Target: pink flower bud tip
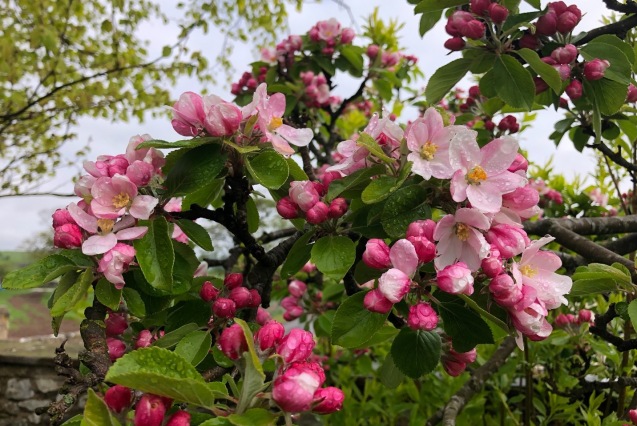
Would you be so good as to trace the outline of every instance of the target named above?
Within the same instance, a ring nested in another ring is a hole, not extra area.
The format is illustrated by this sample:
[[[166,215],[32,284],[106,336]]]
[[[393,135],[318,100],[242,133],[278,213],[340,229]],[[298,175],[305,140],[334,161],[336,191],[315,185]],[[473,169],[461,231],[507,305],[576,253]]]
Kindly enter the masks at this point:
[[[221,318],[230,318],[234,317],[237,308],[235,303],[233,300],[226,298],[219,298],[214,301],[212,309],[215,316]]]
[[[452,294],[464,294],[471,295],[473,292],[473,282],[474,280],[470,270],[465,263],[461,262],[445,267],[442,271],[438,271],[436,279],[439,288],[443,291]]]
[[[117,413],[119,413],[126,409],[130,406],[132,399],[132,394],[131,389],[120,385],[115,385],[107,390],[104,396],[104,400],[109,409]]]
[[[299,361],[305,361],[311,355],[315,345],[314,337],[311,332],[296,328],[290,331],[288,335],[285,335],[277,347],[276,352],[280,355],[286,363],[291,363]]]
[[[163,400],[159,396],[148,394],[144,394],[138,402],[135,409],[134,426],[161,426],[166,412],[166,407]]]
[[[292,201],[290,197],[283,197],[277,202],[276,207],[277,211],[282,218],[286,219],[294,219],[299,217],[297,205]]]
[[[276,321],[272,320],[264,325],[255,333],[254,338],[257,345],[261,351],[266,351],[273,348],[280,343],[285,333],[283,325]]]
[[[507,8],[497,3],[491,3],[488,9],[488,14],[491,19],[495,24],[499,25],[503,23],[507,19],[509,12]]]
[[[394,304],[386,298],[378,289],[373,289],[366,294],[363,301],[364,307],[368,310],[372,312],[380,313],[384,314],[390,312]]]
[[[210,302],[216,300],[219,295],[220,290],[215,287],[210,281],[205,281],[202,286],[199,294],[202,300],[206,302]]]
[[[181,410],[176,412],[171,416],[165,426],[190,426],[191,415],[185,411]]]
[[[586,63],[585,62],[583,74],[586,79],[590,81],[598,80],[603,78],[605,74],[606,69],[610,66],[610,62],[606,60],[598,59],[594,59]]]
[[[429,303],[422,302],[410,307],[407,322],[409,327],[415,330],[423,330],[430,331],[436,328],[438,323],[438,316]]]
[[[288,285],[288,290],[290,294],[296,298],[300,298],[306,293],[307,289],[307,285],[303,282],[299,280],[292,280]]]
[[[453,37],[444,42],[444,47],[447,49],[453,51],[459,51],[463,50],[466,44],[466,43],[463,38],[459,37]]]
[[[113,362],[124,355],[126,351],[126,346],[124,342],[116,338],[108,337],[106,340],[109,356],[112,362]]]
[[[314,401],[318,404],[313,407],[312,411],[321,414],[329,414],[341,410],[342,408],[345,397],[344,393],[339,389],[335,387],[329,387],[323,388],[317,390],[314,395]]]
[[[315,203],[313,207],[309,209],[306,213],[306,219],[308,223],[316,225],[322,223],[328,219],[329,212],[329,208],[324,202],[318,201],[320,202]]]
[[[219,338],[218,344],[221,351],[229,358],[233,360],[239,359],[242,353],[248,350],[247,342],[243,330],[239,324],[234,324],[224,329]]]
[[[224,285],[227,289],[231,290],[235,288],[240,287],[243,283],[243,275],[239,273],[231,273],[226,276],[224,280]]]
[[[391,266],[391,261],[389,256],[390,250],[386,243],[380,239],[370,239],[366,244],[366,249],[362,257],[363,261],[368,267],[378,269],[384,269]]]
[[[346,213],[348,208],[347,201],[343,198],[336,198],[330,203],[328,215],[330,218],[337,219],[341,217]]]
[[[113,337],[118,336],[124,333],[124,332],[128,327],[128,325],[125,315],[111,312],[105,321],[106,330],[106,336]]]

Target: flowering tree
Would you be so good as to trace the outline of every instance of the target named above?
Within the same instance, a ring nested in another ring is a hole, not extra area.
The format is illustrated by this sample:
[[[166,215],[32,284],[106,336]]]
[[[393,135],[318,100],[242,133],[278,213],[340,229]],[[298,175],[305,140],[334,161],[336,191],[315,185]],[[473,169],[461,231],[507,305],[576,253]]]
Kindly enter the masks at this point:
[[[630,17],[578,36],[572,34],[581,16],[576,6],[528,1],[537,11],[519,13],[517,2],[423,0],[416,5],[424,32],[448,10],[446,47],[464,54],[432,75],[423,99],[407,85],[419,74],[416,57],[401,52],[395,37],[396,23],[384,24],[373,15],[362,36],[332,20],[319,22],[304,35],[289,37],[264,54],[232,87],[234,101],[187,92],[174,104],[173,129],[186,139],[170,142],[134,135],[125,153],[87,162],[74,190],[80,199],[52,215],[57,253],[5,278],[4,288],[27,289],[60,278],[50,304],[54,330],[81,299],[91,298],[80,331],[85,344],[79,371],[61,346],[55,357],[59,373],[68,378],[60,398],[46,410],[57,424],[83,393],[89,392],[85,411],[65,424],[206,425],[291,424],[301,416],[324,415],[323,422],[338,424],[416,422],[455,424],[456,418],[480,414],[487,423],[523,417],[525,424],[617,424],[635,413],[631,366],[637,305],[633,300],[635,267],[626,255],[635,251],[632,193],[608,196],[625,174],[635,173],[635,125],[631,122],[635,89],[630,85],[634,51],[626,38],[636,11],[631,4],[605,3]],[[566,118],[556,124],[555,141],[567,133],[581,150],[588,145],[601,152],[600,187],[584,188],[576,182],[568,185],[548,167],[531,169],[514,136],[526,125],[510,113],[548,107],[563,108]],[[214,251],[204,220],[229,230],[235,245],[226,256],[199,261],[197,253]],[[289,227],[263,232],[257,198],[271,198]],[[341,73],[360,79],[359,89],[343,100],[332,93]],[[421,115],[402,125],[396,119],[406,101],[421,107]],[[452,88],[469,71],[482,77],[467,95]],[[287,327],[271,317],[269,306],[279,307]]]

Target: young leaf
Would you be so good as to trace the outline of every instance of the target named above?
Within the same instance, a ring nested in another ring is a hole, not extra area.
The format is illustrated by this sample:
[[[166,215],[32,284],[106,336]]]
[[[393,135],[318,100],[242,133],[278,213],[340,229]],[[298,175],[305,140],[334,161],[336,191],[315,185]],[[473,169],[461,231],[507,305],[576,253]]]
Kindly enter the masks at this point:
[[[633,302],[632,300],[628,306],[627,311],[627,312],[634,329],[637,329],[637,300],[633,300]]]
[[[456,303],[442,303],[439,307],[439,312],[443,322],[443,327],[446,333],[452,337],[454,349],[459,352],[467,352],[474,348],[477,344],[486,343],[493,343],[493,335],[491,330],[487,323],[475,312]]]
[[[341,236],[333,236],[329,235],[319,239],[314,245],[311,250],[311,258],[318,270],[328,277],[332,278],[339,282],[353,264],[356,256],[356,251],[354,242],[347,237]]]
[[[423,375],[434,370],[438,363],[440,358],[441,348],[441,340],[438,333],[419,330],[413,330],[409,328],[403,328],[394,340],[391,349],[391,354],[396,367],[404,374],[410,378],[417,379]]]
[[[146,223],[148,227],[148,231],[143,238],[134,241],[134,247],[136,251],[136,257],[145,278],[152,287],[169,292],[173,289],[173,270],[175,259],[175,255],[167,221],[162,217],[158,217]]]
[[[528,111],[532,110],[535,96],[535,85],[530,73],[515,59],[509,55],[501,55],[495,63],[493,69],[493,78],[498,82],[495,88],[497,95],[510,106],[517,108],[524,108]]]
[[[257,183],[261,184],[269,189],[278,189],[287,181],[289,174],[289,167],[285,158],[280,154],[274,151],[269,150],[261,153],[256,156],[246,160],[246,165],[248,170]]]
[[[153,346],[155,346],[168,349],[175,345],[183,338],[190,333],[199,329],[200,327],[195,323],[188,323],[166,334],[162,337],[154,342],[153,341]]]
[[[139,293],[135,290],[129,287],[125,287],[123,290],[123,297],[127,307],[131,314],[139,318],[142,318],[146,316],[146,308],[144,302],[141,297]]]
[[[372,155],[384,162],[390,164],[394,162],[395,160],[385,154],[381,146],[369,135],[367,133],[361,132],[357,141],[356,142],[357,146],[361,146],[366,148]]]
[[[310,260],[312,245],[308,244],[314,233],[313,229],[306,233],[296,241],[290,250],[281,268],[280,275],[281,273],[281,278],[285,279],[295,274]]]
[[[51,309],[51,317],[57,317],[63,315],[73,309],[73,307],[85,297],[92,282],[94,277],[92,268],[88,268],[79,276],[76,283],[69,287],[67,291],[60,295],[54,303]]]
[[[227,156],[223,151],[220,144],[207,144],[189,150],[180,156],[168,173],[164,185],[166,189],[165,197],[187,195],[196,191],[206,185],[220,173],[224,168]]]
[[[420,36],[422,37],[434,27],[436,23],[440,20],[443,9],[433,11],[429,12],[424,12],[420,18],[419,29]]]
[[[396,190],[396,186],[398,182],[397,178],[390,176],[381,176],[376,179],[371,181],[369,185],[364,189],[361,195],[362,201],[367,204],[371,204],[379,202],[387,198]]]
[[[453,61],[436,70],[428,82],[425,92],[427,100],[431,105],[437,104],[466,74],[472,65],[473,61],[469,59],[461,58]],[[439,3],[437,0],[433,3]]]
[[[327,195],[326,200],[330,202],[335,198],[342,196],[349,196],[351,192],[355,191],[356,189],[361,190],[370,182],[372,177],[386,173],[386,167],[383,165],[376,165],[369,168],[363,168],[341,179],[336,180],[330,183]]]
[[[207,230],[197,223],[191,220],[185,219],[181,219],[177,221],[177,224],[186,235],[196,244],[200,247],[207,251],[213,251],[213,247],[212,242],[210,235]]]
[[[116,311],[119,307],[122,295],[122,290],[118,290],[115,286],[104,278],[101,278],[96,285],[95,290],[95,296],[98,300],[102,304],[114,311]]]
[[[185,359],[189,361],[193,366],[197,366],[208,354],[211,348],[212,342],[212,337],[209,331],[193,331],[184,337],[177,345],[174,352],[180,355]]]
[[[9,272],[4,278],[2,282],[2,288],[7,289],[28,289],[40,286],[68,272],[77,269],[73,261],[64,256],[55,254],[46,257],[24,268]]]
[[[388,314],[382,314],[369,311],[364,307],[363,302],[366,292],[359,292],[346,299],[339,307],[332,322],[331,337],[332,343],[347,348],[354,348],[363,345],[371,339],[384,325]]]
[[[263,408],[252,408],[241,414],[230,414],[227,418],[230,423],[235,426],[271,426],[275,425],[279,416]]]

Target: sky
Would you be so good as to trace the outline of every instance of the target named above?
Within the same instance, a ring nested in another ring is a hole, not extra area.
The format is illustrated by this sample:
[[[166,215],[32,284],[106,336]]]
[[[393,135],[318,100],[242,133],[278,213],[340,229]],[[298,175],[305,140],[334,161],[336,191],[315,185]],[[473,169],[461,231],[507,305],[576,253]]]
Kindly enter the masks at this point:
[[[419,59],[419,66],[428,78],[436,69],[454,59],[458,54],[449,55],[443,44],[448,37],[444,31],[444,24],[440,23],[423,38],[418,35],[419,16],[414,16],[413,7],[404,0],[324,0],[320,3],[307,2],[300,13],[292,11],[289,20],[289,34],[304,34],[318,21],[335,17],[345,26],[360,27],[377,6],[382,19],[396,19],[406,24],[400,35],[406,53],[416,55]],[[0,229],[0,250],[15,250],[23,247],[25,240],[39,233],[50,229],[50,214],[58,208],[62,208],[76,199],[40,196],[0,198],[0,223],[4,224]],[[92,150],[88,160],[103,154],[115,155],[123,152],[131,136],[147,133],[158,139],[175,140],[180,138],[171,127],[169,119],[149,119],[143,123],[114,123],[101,119],[82,119],[77,128],[78,139],[64,149],[70,154],[90,141]],[[592,154],[577,152],[566,138],[557,149],[547,136],[553,131],[553,123],[559,119],[553,109],[539,113],[533,127],[520,135],[520,146],[528,152],[530,160],[543,165],[550,157],[554,158],[555,171],[571,177],[576,174],[585,175],[593,171],[594,165]],[[175,25],[161,26],[157,23],[144,25],[140,30],[140,37],[151,40],[150,54],[157,54],[163,45],[173,43],[179,28]],[[599,25],[599,21],[606,10],[602,0],[574,0],[566,4],[576,4],[585,14],[578,28],[588,29]],[[237,45],[231,60],[237,70],[237,78],[258,56],[258,52],[251,46]],[[72,192],[71,178],[79,171],[80,164],[73,168],[61,170],[56,177],[47,182],[43,189],[54,190],[58,192]],[[195,34],[189,39],[189,45],[192,49],[211,52],[210,60],[211,64],[218,53],[211,50],[210,46],[219,46],[219,36],[213,32],[207,35]],[[191,78],[183,78],[171,89],[175,100],[185,91],[199,92],[202,88],[198,82]],[[221,84],[216,87],[207,87],[208,91],[228,100],[232,99],[227,86]],[[342,94],[353,93],[358,83],[354,81],[340,81],[339,86]],[[339,3],[347,3],[356,19],[353,24],[348,13]],[[407,111],[399,120],[405,122],[413,117]],[[471,84],[471,80],[465,80],[460,84],[467,89]]]

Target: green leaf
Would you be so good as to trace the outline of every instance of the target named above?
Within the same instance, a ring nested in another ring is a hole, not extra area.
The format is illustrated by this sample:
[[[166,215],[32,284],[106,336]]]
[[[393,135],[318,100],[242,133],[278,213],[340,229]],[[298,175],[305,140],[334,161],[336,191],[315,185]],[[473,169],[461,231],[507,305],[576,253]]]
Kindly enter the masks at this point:
[[[243,378],[243,383],[237,406],[236,413],[240,415],[244,413],[250,405],[254,397],[265,388],[265,375],[263,371],[263,367],[256,352],[254,344],[254,339],[251,331],[247,323],[239,318],[235,318],[235,323],[239,324],[243,331],[247,342],[248,350],[242,354],[241,362],[239,366],[241,370]]]
[[[173,142],[161,140],[151,140],[145,141],[141,143],[135,148],[136,150],[148,148],[168,149],[183,148],[194,148],[206,144],[217,141],[217,138],[205,137],[207,138],[195,138],[184,140],[175,141]]]
[[[592,96],[596,107],[598,107],[601,114],[609,116],[618,112],[625,102],[628,85],[604,78],[599,80],[593,81],[584,80],[584,93],[588,96]]]
[[[363,345],[371,339],[384,325],[388,314],[383,314],[372,312],[364,307],[363,302],[366,292],[361,291],[347,298],[339,307],[332,323],[331,337],[332,343],[347,348],[354,348]]]
[[[474,348],[477,344],[484,344],[494,343],[492,331],[486,322],[475,312],[456,303],[442,303],[439,307],[439,312],[443,322],[443,327],[446,333],[452,337],[454,349],[461,353],[467,352]]]
[[[509,15],[503,26],[503,32],[522,24],[528,23],[539,17],[539,16],[543,15],[543,11],[537,11],[535,12],[530,12],[512,15]],[[538,0],[538,5],[540,1]]]
[[[200,327],[195,323],[188,323],[166,334],[162,337],[151,344],[155,346],[168,349],[176,345],[180,341],[187,335],[194,331],[198,330]]]
[[[208,354],[212,345],[212,337],[209,331],[193,331],[184,337],[177,345],[174,352],[190,362],[193,366],[197,366]]]
[[[88,390],[88,396],[82,420],[80,424],[82,426],[120,426],[120,423],[115,416],[111,413],[106,404],[90,387]]]
[[[119,307],[122,295],[122,290],[118,290],[115,285],[106,280],[105,278],[101,278],[97,283],[95,287],[95,295],[98,301],[107,307],[114,311],[116,311]]]
[[[611,63],[604,73],[604,78],[610,80],[620,83],[626,86],[630,83],[632,68],[632,64],[624,52],[617,47],[611,44],[603,42],[598,42],[595,39],[580,49],[580,53],[586,61],[590,61],[597,58],[607,60]]]
[[[311,260],[323,274],[339,282],[353,264],[356,256],[356,247],[353,241],[347,237],[341,236],[333,236],[329,235],[321,238],[315,243],[311,250]]]
[[[220,144],[207,144],[189,150],[179,157],[169,172],[164,183],[166,190],[165,197],[178,196],[182,196],[190,194],[209,184],[224,168],[227,156],[223,151]]]
[[[46,257],[24,268],[9,272],[4,278],[2,282],[2,288],[7,289],[28,289],[40,286],[47,283],[51,280],[68,272],[77,268],[73,262],[65,256],[55,254]]]
[[[76,415],[65,422],[60,426],[81,426],[81,424],[83,417],[82,415]]]
[[[390,353],[388,353],[382,366],[381,367],[379,372],[380,376],[380,380],[383,385],[390,389],[394,389],[398,387],[404,380],[405,376],[396,366]]]
[[[71,287],[75,285],[80,274],[76,271],[69,271],[61,277],[51,297],[49,298],[47,306],[50,309],[56,304],[60,297],[67,293]],[[52,316],[52,329],[55,336],[58,335],[65,312],[57,316]]]
[[[420,36],[422,37],[434,27],[436,23],[440,20],[443,9],[433,11],[429,12],[424,12],[420,18],[419,29]]]
[[[420,330],[413,330],[409,328],[403,328],[394,340],[391,349],[391,354],[396,367],[404,374],[411,378],[416,379],[427,373],[433,371],[439,362],[441,350],[441,341],[440,337],[437,333]]]
[[[493,77],[497,82],[495,89],[498,96],[510,106],[518,108],[524,108],[528,111],[532,110],[535,96],[535,85],[530,73],[515,59],[508,55],[501,55],[496,61],[493,68]]]
[[[281,278],[285,279],[295,274],[310,260],[312,245],[308,244],[314,234],[314,230],[312,230],[307,232],[294,243],[287,256],[281,268],[280,274]]]
[[[183,198],[182,205],[182,210],[189,210],[192,204],[198,204],[199,206],[206,207],[221,197],[225,179],[218,178],[220,179],[214,179],[199,189],[189,194]]]
[[[361,132],[357,141],[355,145],[364,147],[374,156],[384,162],[390,164],[394,163],[395,160],[387,155],[385,153],[382,148],[375,139],[366,133]]]
[[[605,34],[595,38],[588,43],[599,43],[604,44],[611,45],[617,48],[622,51],[628,60],[631,65],[635,62],[636,56],[634,51],[630,44],[625,42],[614,34]]]
[[[524,48],[513,51],[527,62],[532,69],[544,80],[555,93],[559,95],[562,90],[562,81],[558,72],[554,67],[542,61],[536,52],[527,48]]]
[[[269,189],[278,189],[287,181],[289,174],[289,167],[285,158],[280,154],[274,151],[269,150],[261,153],[256,156],[246,160],[246,165],[251,175],[255,180],[258,183]]]
[[[387,198],[396,190],[396,186],[398,182],[397,178],[390,176],[381,176],[376,179],[372,180],[368,186],[363,191],[361,195],[362,201],[367,204],[371,204],[379,202]]]
[[[466,74],[472,65],[473,61],[469,59],[461,58],[453,61],[436,70],[428,82],[425,92],[427,101],[433,105],[438,103]]]
[[[76,283],[71,286],[64,294],[60,295],[58,299],[53,304],[51,311],[51,317],[57,317],[63,315],[73,309],[74,306],[86,297],[89,287],[90,287],[94,277],[92,268],[88,268],[80,275]]]
[[[426,203],[429,193],[426,189],[418,185],[411,185],[402,188],[393,193],[385,203],[381,217],[381,223],[384,230],[391,236],[397,238],[404,235],[409,224],[416,220],[423,220],[431,217],[431,209]]]
[[[540,9],[541,7],[541,0],[526,0],[524,1],[533,7],[537,9]]]
[[[248,197],[246,204],[246,213],[247,217],[248,231],[253,234],[259,229],[260,221],[259,212],[256,203],[252,197]]]
[[[627,311],[629,317],[634,329],[637,329],[637,300],[632,300],[628,306]]]
[[[141,297],[139,293],[135,290],[129,287],[125,287],[123,290],[123,297],[127,307],[131,314],[139,318],[144,318],[146,315],[146,308],[144,302]]]
[[[398,333],[400,331],[391,325],[383,325],[372,337],[363,344],[349,349],[366,349],[393,339]]]
[[[213,246],[211,238],[207,230],[202,226],[192,220],[184,219],[177,220],[177,224],[186,235],[196,244],[200,247],[207,251],[213,251]]]
[[[354,45],[341,45],[340,50],[341,55],[347,59],[356,72],[362,72],[364,64],[362,48]]]
[[[573,297],[585,296],[593,294],[617,291],[633,292],[633,287],[631,277],[627,269],[618,263],[611,266],[602,264],[593,263],[586,266],[578,267],[575,274],[572,275],[573,285],[569,295]]]
[[[231,414],[226,418],[235,426],[270,426],[275,425],[279,417],[279,416],[263,408],[253,408],[242,414]]]
[[[141,348],[127,354],[115,362],[106,375],[105,381],[136,389],[140,391],[173,398],[178,402],[183,402],[210,409],[214,403],[214,394],[197,370],[185,359],[179,355],[166,349],[154,346]]]
[[[377,165],[370,167],[361,169],[341,179],[336,180],[330,183],[326,199],[330,202],[334,199],[342,195],[342,196],[349,197],[349,193],[359,188],[362,190],[366,185],[368,185],[372,177],[386,173],[386,167],[382,165]]]
[[[422,0],[414,9],[415,14],[423,13],[438,10],[440,10],[465,4],[470,2],[466,0]]]
[[[133,242],[136,253],[137,260],[145,278],[152,287],[169,292],[173,289],[173,270],[175,259],[175,255],[168,224],[165,218],[161,217],[157,217],[152,220],[144,223],[148,226],[148,231],[144,237]]]

